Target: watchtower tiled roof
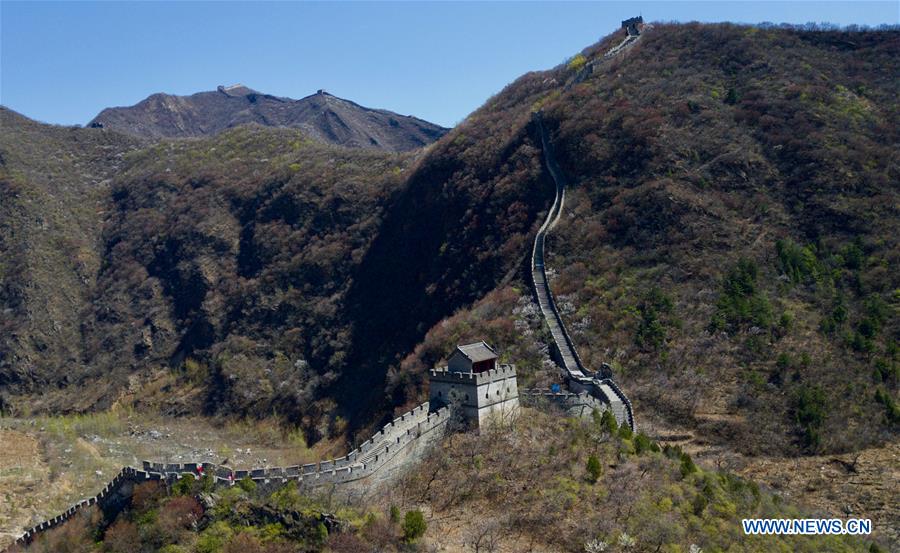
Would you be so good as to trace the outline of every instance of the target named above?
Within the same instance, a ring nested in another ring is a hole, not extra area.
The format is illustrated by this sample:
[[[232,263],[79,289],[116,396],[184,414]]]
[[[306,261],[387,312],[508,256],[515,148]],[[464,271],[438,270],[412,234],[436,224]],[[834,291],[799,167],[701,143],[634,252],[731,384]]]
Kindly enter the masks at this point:
[[[457,346],[458,350],[473,363],[476,363],[492,359],[496,359],[498,357],[495,351],[483,341],[470,344]]]

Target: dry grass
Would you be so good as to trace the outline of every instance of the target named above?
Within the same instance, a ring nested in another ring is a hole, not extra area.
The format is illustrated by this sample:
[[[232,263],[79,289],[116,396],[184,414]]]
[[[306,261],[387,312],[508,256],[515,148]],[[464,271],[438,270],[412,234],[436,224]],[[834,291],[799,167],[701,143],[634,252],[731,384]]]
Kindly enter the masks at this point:
[[[50,470],[41,455],[39,440],[23,432],[0,427],[0,499],[0,547],[8,544],[10,540],[19,534],[18,529],[28,524],[36,513],[36,507],[45,488],[42,484],[48,480]]]
[[[421,508],[428,519],[427,545],[439,551],[475,551],[478,542],[481,551],[509,552],[538,551],[582,551],[585,543],[596,539],[615,544],[624,532],[638,541],[634,551],[685,551],[692,543],[713,551],[836,551],[867,550],[865,540],[833,539],[749,539],[740,532],[740,518],[784,516],[801,517],[814,511],[800,511],[793,496],[789,502],[732,474],[704,469],[686,471],[677,454],[644,450],[636,454],[639,438],[612,437],[594,424],[524,408],[522,415],[509,428],[452,436],[383,499],[404,509]],[[586,468],[586,459],[596,454],[602,468],[599,480],[593,483]],[[698,496],[709,499],[698,508]]]
[[[81,499],[94,495],[125,465],[138,466],[143,459],[168,462],[221,462],[226,460],[235,468],[300,464],[343,455],[344,442],[338,440],[322,441],[309,448],[299,432],[287,432],[274,421],[214,423],[205,418],[168,418],[134,413],[126,408],[93,414],[27,419],[0,418],[0,547],[7,545],[27,527],[57,514]]]

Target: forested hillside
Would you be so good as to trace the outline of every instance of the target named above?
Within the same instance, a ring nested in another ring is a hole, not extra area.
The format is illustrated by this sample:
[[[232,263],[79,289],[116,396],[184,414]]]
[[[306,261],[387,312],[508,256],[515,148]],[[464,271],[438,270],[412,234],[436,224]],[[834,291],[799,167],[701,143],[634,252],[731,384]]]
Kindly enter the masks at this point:
[[[294,131],[244,127],[209,139],[159,142],[122,158],[99,206],[84,282],[59,281],[81,299],[51,312],[52,301],[19,311],[14,297],[38,297],[29,277],[5,268],[5,309],[13,309],[16,332],[4,334],[2,375],[11,408],[82,409],[106,406],[126,392],[140,405],[172,411],[283,418],[302,427],[311,439],[353,431],[422,396],[422,375],[456,340],[487,337],[533,380],[547,379],[540,327],[529,316],[527,265],[531,238],[553,192],[530,121],[532,111],[542,109],[561,166],[572,182],[562,223],[550,236],[549,263],[558,276],[551,281],[583,358],[592,368],[608,360],[624,388],[634,395],[635,412],[688,424],[748,453],[851,450],[895,435],[898,422],[897,225],[898,33],[815,32],[722,25],[657,25],[624,55],[604,61],[601,54],[622,39],[614,34],[551,71],[527,73],[436,143],[414,153],[392,154],[323,146]],[[3,163],[8,175],[25,174],[28,158],[14,156],[15,146],[61,133],[112,140],[113,132],[48,128],[17,119],[4,126]],[[41,236],[66,241],[73,226],[22,226],[17,244]],[[60,212],[88,222],[84,203],[59,194]],[[34,329],[41,320],[62,334],[42,350]],[[71,261],[36,258],[50,280]],[[135,148],[131,139],[115,138],[116,149]],[[25,400],[53,388],[38,403]]]
[[[626,383],[644,404],[673,417],[693,418],[698,413],[738,414],[730,421],[692,419],[701,431],[739,442],[748,453],[800,447],[813,452],[851,450],[884,439],[900,422],[897,404],[900,289],[898,230],[898,141],[900,36],[896,33],[798,33],[741,27],[688,25],[656,27],[623,60],[568,91],[546,109],[548,119],[557,123],[556,139],[562,167],[580,186],[569,202],[570,216],[559,229],[550,263],[560,271],[555,289],[572,303],[571,320],[586,321],[577,339],[594,365],[603,359],[615,360]]]
[[[143,145],[139,140],[108,132],[50,126],[31,121],[5,108],[0,108],[0,411],[9,392],[40,392],[43,386],[64,384],[82,371],[81,338],[82,315],[90,308],[97,276],[101,264],[100,233],[107,211],[110,179],[125,163],[125,154]]]
[[[125,395],[132,402],[171,413],[200,412],[210,414],[267,417],[274,414],[302,425],[311,440],[367,424],[394,406],[384,394],[386,370],[414,346],[434,323],[486,294],[504,278],[514,277],[539,211],[545,206],[550,188],[528,129],[530,97],[546,86],[544,77],[535,73],[530,91],[505,100],[507,106],[486,111],[462,125],[455,137],[417,154],[397,154],[326,146],[308,139],[302,132],[249,127],[229,131],[210,139],[160,141],[128,156],[107,188],[103,227],[95,254],[103,260],[93,276],[98,284],[78,291],[92,297],[73,338],[64,342],[75,351],[68,359],[45,357],[44,365],[15,378],[7,390],[38,400],[16,404],[36,411],[105,408]],[[73,133],[102,133],[88,128]],[[56,265],[42,267],[52,275]]]
[[[558,80],[532,107],[542,106],[561,166],[575,185],[567,197],[564,220],[550,236],[548,265],[559,275],[552,283],[581,354],[589,366],[611,362],[623,387],[632,392],[636,411],[674,421],[751,454],[853,450],[896,434],[898,422],[898,254],[897,74],[900,37],[896,32],[869,33],[805,32],[724,25],[657,25],[625,55],[603,63],[599,57],[614,40],[590,48],[544,80]],[[520,302],[522,284],[497,293],[432,329],[423,345],[401,365],[394,385],[415,395],[414,377],[459,339],[486,335],[521,363],[537,368],[541,361]],[[527,89],[536,79],[530,75],[513,84],[472,120]]]

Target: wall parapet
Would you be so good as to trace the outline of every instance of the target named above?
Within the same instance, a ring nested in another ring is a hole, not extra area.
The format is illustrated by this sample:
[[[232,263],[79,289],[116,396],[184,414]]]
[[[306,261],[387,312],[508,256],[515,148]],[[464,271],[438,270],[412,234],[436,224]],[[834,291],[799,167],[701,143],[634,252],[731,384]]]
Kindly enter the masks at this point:
[[[443,367],[430,370],[430,378],[442,381],[465,382],[470,383],[473,381],[478,385],[492,382],[516,376],[516,372],[515,365],[509,364],[503,364],[484,372],[476,373],[470,373],[450,371],[448,367]]]
[[[555,404],[571,413],[574,409],[581,409],[581,415],[590,415],[595,409],[599,412],[603,412],[609,409],[609,404],[595,397],[586,391],[580,393],[560,391],[556,392],[549,389],[526,389],[520,391],[520,397],[523,403],[531,405],[538,406],[545,402]]]

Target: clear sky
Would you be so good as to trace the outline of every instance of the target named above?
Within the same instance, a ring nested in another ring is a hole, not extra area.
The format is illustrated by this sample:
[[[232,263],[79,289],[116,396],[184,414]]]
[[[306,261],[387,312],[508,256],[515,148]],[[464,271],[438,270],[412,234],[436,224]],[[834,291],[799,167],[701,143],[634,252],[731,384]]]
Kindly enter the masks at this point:
[[[881,2],[600,2],[394,3],[86,2],[16,2],[0,0],[0,103],[40,121],[63,124],[85,124],[104,107],[131,105],[156,92],[188,94],[238,82],[269,94],[299,98],[321,89],[368,106],[410,114],[447,126],[454,125],[523,72],[550,68],[616,29],[622,19],[641,13],[647,21],[822,22],[875,25],[900,21],[900,0]]]

